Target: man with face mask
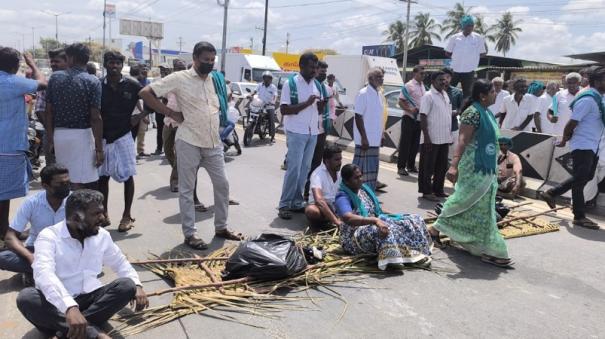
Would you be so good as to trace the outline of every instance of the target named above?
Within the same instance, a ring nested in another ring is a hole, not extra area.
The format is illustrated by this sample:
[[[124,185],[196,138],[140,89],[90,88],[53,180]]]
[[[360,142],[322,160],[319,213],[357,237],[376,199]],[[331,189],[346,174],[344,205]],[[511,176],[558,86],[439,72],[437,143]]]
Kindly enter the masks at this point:
[[[27,320],[47,335],[54,335],[61,338],[111,338],[99,329],[115,314],[130,302],[136,304],[135,311],[141,311],[149,305],[137,273],[101,224],[104,218],[103,195],[97,191],[85,189],[75,191],[65,200],[65,220],[46,228],[39,234],[35,244],[34,262],[32,266],[36,285],[22,290],[17,297],[17,307]],[[106,285],[96,278],[102,273],[104,265],[109,266],[119,277]]]
[[[227,222],[229,199],[229,183],[225,173],[223,147],[218,128],[228,125],[227,112],[228,107],[227,88],[222,74],[213,70],[216,56],[216,50],[213,45],[207,42],[200,42],[195,45],[193,52],[193,66],[190,70],[173,73],[147,86],[140,91],[139,95],[151,109],[173,119],[180,124],[176,133],[175,147],[177,155],[179,205],[182,218],[182,228],[185,238],[185,244],[194,249],[202,250],[208,247],[204,241],[197,237],[195,223],[195,209],[193,196],[198,168],[203,166],[209,175],[213,186],[215,213],[215,236],[230,240],[241,240],[243,236],[228,229]],[[165,96],[171,92],[175,94],[181,112],[173,111],[157,98]]]
[[[50,67],[53,72],[65,70],[68,68],[66,56],[64,49],[60,48],[61,49],[50,50],[48,54],[50,61]],[[45,111],[46,109],[46,91],[42,90],[37,92],[36,97],[35,108],[35,112],[38,119],[44,126],[46,123]],[[43,149],[45,157],[45,164],[48,165],[55,163],[54,153],[50,151],[46,138],[43,138]]]
[[[44,190],[24,199],[10,225],[5,238],[6,245],[9,251],[0,252],[0,269],[13,272],[24,273],[24,284],[29,284],[31,280],[34,247],[34,243],[39,233],[44,229],[65,219],[65,198],[70,194],[68,169],[58,165],[49,165],[42,169],[40,174],[42,186]],[[23,244],[19,239],[19,235],[24,232],[29,223],[30,231],[27,240]]]

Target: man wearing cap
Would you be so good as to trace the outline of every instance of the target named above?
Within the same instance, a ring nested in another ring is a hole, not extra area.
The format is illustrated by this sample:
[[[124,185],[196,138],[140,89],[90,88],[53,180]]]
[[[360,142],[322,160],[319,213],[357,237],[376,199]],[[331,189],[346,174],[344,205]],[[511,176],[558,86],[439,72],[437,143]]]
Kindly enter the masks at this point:
[[[454,72],[454,76],[451,85],[456,87],[461,81],[463,94],[465,98],[471,96],[472,85],[475,74],[475,70],[479,64],[480,57],[487,53],[484,37],[474,32],[474,17],[467,15],[461,18],[460,24],[461,32],[455,34],[451,37],[445,50],[447,56],[452,58],[451,66]]]
[[[265,104],[270,104],[275,105],[277,98],[278,94],[278,90],[276,86],[272,83],[273,77],[272,73],[269,71],[265,71],[262,75],[263,82],[259,83],[253,95],[258,93],[259,97],[263,102]],[[275,131],[275,109],[268,109],[267,112],[269,116],[269,129],[270,139],[271,143],[274,143]]]

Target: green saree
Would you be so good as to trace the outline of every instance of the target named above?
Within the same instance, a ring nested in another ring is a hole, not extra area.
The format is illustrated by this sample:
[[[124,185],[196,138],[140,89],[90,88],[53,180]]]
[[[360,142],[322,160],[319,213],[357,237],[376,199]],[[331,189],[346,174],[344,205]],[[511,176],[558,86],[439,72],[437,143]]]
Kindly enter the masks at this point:
[[[477,149],[477,130],[488,126],[480,126],[480,113],[475,107],[471,106],[461,114],[461,123],[474,126],[476,131],[471,142],[467,145],[458,165],[458,179],[455,185],[455,191],[446,201],[434,226],[438,231],[447,236],[454,242],[460,245],[474,255],[487,255],[500,258],[509,258],[506,244],[497,227],[496,220],[495,199],[498,185],[496,173],[483,173],[475,171],[475,153]],[[497,145],[497,133],[493,143]],[[489,121],[495,125],[495,121]]]

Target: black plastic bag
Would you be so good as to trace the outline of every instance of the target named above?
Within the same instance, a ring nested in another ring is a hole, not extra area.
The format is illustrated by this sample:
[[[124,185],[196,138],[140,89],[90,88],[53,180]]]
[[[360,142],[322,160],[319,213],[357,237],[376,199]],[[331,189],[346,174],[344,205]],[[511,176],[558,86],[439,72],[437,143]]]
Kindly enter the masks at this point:
[[[274,234],[261,234],[258,238],[242,242],[236,250],[229,258],[226,263],[225,269],[222,274],[223,280],[230,280],[245,277],[249,277],[258,280],[279,280],[296,274],[302,271],[307,267],[307,263],[301,250],[296,246],[295,242],[282,236]]]

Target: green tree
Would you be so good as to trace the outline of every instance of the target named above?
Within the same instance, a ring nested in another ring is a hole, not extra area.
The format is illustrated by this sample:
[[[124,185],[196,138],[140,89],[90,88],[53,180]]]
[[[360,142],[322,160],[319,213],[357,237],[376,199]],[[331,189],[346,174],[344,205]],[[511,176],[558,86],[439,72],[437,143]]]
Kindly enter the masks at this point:
[[[521,22],[521,20],[514,21],[513,16],[510,12],[505,12],[503,15],[492,28],[493,32],[493,40],[495,43],[495,48],[498,52],[502,52],[505,57],[506,54],[515,44],[518,37],[518,33],[522,32],[522,29],[518,26]]]
[[[405,25],[399,19],[389,25],[388,29],[383,32],[383,35],[386,36],[385,42],[394,42],[397,52],[399,53],[403,52],[405,43],[405,39],[406,29]]]
[[[472,7],[465,8],[461,3],[455,3],[454,8],[446,13],[446,17],[443,21],[440,26],[442,34],[447,32],[444,38],[447,39],[460,31],[460,23],[462,18],[466,15],[470,15],[470,11]]]
[[[411,48],[418,47],[428,44],[429,45],[433,45],[433,39],[441,41],[441,36],[435,32],[439,27],[439,26],[434,19],[430,17],[430,13],[419,13],[414,17],[414,22],[411,27],[410,32],[410,36],[411,40],[410,45]]]

